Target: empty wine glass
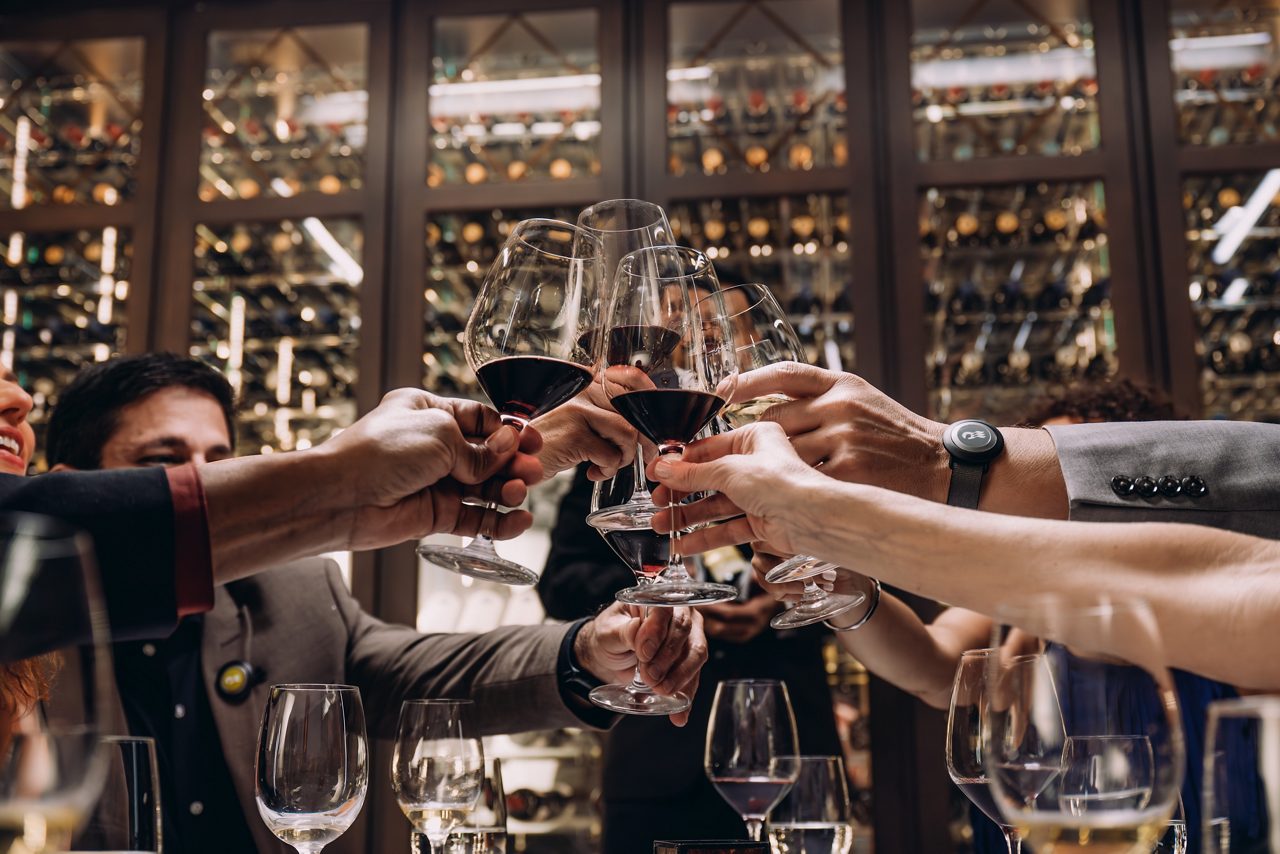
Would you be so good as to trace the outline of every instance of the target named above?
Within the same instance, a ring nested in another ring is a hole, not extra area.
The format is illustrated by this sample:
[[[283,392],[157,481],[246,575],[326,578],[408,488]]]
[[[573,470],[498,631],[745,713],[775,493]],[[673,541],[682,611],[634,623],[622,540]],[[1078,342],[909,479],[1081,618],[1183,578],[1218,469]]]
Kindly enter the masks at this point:
[[[470,735],[474,703],[463,700],[408,700],[402,705],[393,757],[392,784],[402,811],[417,831],[429,838],[433,854],[442,854],[450,834],[477,805],[483,789],[484,758],[481,740]]]
[[[654,532],[651,521],[658,509],[652,506],[646,510],[632,504],[636,492],[632,485],[636,478],[644,479],[644,469],[634,468],[619,470],[615,477],[595,482],[587,523],[598,531],[624,564],[635,573],[638,588],[651,583],[666,568],[670,549],[670,537]],[[598,705],[620,713],[646,715],[668,715],[687,710],[691,705],[690,697],[682,693],[667,695],[658,694],[645,682],[637,665],[631,682],[625,685],[609,684],[596,687],[590,693],[590,699]]]
[[[1280,854],[1280,697],[1255,696],[1213,702],[1208,708],[1204,765],[1202,827],[1203,851],[1207,854]]]
[[[358,687],[330,684],[282,684],[271,686],[258,741],[256,765],[256,797],[259,813],[271,832],[301,854],[317,853],[347,830],[359,815],[368,787],[368,749],[363,708]]]
[[[465,354],[480,384],[505,423],[520,430],[533,419],[572,399],[592,382],[596,356],[592,330],[600,319],[601,249],[598,238],[571,224],[547,219],[528,219],[515,225],[484,279],[464,335]],[[533,570],[498,556],[491,538],[482,532],[464,547],[441,544],[420,544],[417,552],[430,563],[461,574],[511,585],[533,585],[539,577]],[[484,503],[486,518],[497,512],[497,502]]]
[[[999,643],[1010,626],[1009,637],[1036,637],[1031,654],[1020,654],[1028,645],[1008,644],[989,659],[991,679],[983,751],[995,804],[1007,823],[1015,826],[1036,852],[1072,851],[1089,848],[1122,854],[1149,854],[1164,833],[1178,801],[1184,768],[1184,748],[1178,703],[1152,612],[1144,602],[1100,597],[1083,601],[1048,595],[998,606],[994,639]]]
[[[996,807],[989,783],[983,755],[983,707],[988,701],[989,659],[997,650],[983,649],[964,652],[956,669],[948,716],[946,736],[946,763],[949,776],[965,796],[999,827],[1004,836],[1009,854],[1021,852],[1021,839],[1016,828],[1007,822]]]
[[[448,839],[448,854],[505,854],[507,839],[507,810],[505,789],[503,784],[500,759],[494,758],[489,761],[480,796],[475,808],[465,816],[460,824],[455,827]],[[411,837],[411,854],[431,854],[431,842],[427,836],[414,831]]]
[[[632,252],[621,261],[605,314],[607,332],[596,345],[605,367],[601,374],[605,390],[615,409],[663,454],[679,454],[719,412],[731,397],[738,373],[718,280],[708,257],[685,247],[661,246]],[[656,582],[619,593],[619,599],[630,604],[668,606],[708,604],[737,598],[736,587],[697,581],[690,577],[676,547],[677,525],[670,532],[671,548],[667,565]],[[674,515],[678,497],[672,494],[668,510]]]
[[[847,779],[842,759],[836,756],[800,756],[797,778],[787,795],[769,813],[768,832],[771,849],[782,854],[848,854],[853,844],[852,812]]]
[[[150,738],[107,736],[103,740],[107,768],[105,784],[101,795],[90,813],[87,823],[76,832],[72,845],[73,852],[162,852],[162,837],[159,777],[154,740]]]
[[[799,772],[798,737],[794,715],[785,683],[774,680],[726,680],[717,686],[707,731],[704,764],[708,776],[719,793],[744,820],[751,840],[761,842],[764,823],[769,814],[795,783]]]
[[[581,211],[576,225],[600,241],[605,284],[612,288],[621,259],[635,250],[673,244],[673,233],[665,211],[657,204],[633,199],[615,199],[594,204]],[[616,505],[617,513],[634,513],[650,519],[655,509],[644,475],[643,445],[638,442],[632,493],[626,502]],[[611,364],[625,364],[630,362],[630,353],[612,352],[607,360]],[[610,336],[609,346],[627,347],[628,336]]]
[[[0,849],[29,852],[65,851],[75,828],[82,822],[102,790],[108,755],[100,740],[105,686],[112,683],[106,616],[89,537],[59,520],[17,513],[0,516],[0,647],[0,805]]]

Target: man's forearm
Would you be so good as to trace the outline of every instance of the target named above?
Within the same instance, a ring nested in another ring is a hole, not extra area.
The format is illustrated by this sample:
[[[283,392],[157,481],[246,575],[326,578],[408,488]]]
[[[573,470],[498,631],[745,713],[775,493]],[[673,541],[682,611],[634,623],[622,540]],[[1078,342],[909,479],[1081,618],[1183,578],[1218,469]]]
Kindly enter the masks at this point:
[[[1048,519],[1068,519],[1069,504],[1066,486],[1054,443],[1049,433],[1040,429],[1016,428],[1001,428],[1006,444],[1005,452],[991,466],[984,481],[980,505],[981,510],[1003,514]]]

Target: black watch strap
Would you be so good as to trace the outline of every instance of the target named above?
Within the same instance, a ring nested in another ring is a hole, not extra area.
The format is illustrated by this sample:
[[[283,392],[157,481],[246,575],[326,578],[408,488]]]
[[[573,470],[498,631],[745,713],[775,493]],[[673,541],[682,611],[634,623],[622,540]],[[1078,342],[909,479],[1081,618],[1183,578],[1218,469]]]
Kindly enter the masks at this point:
[[[971,509],[978,509],[984,477],[990,463],[1000,456],[1004,448],[1003,436],[997,428],[985,422],[973,418],[953,423],[943,434],[943,444],[950,457],[951,478],[947,498],[948,505]]]
[[[977,509],[979,505],[982,485],[987,464],[969,463],[953,459],[951,463],[951,476],[947,499],[947,505],[971,509]]]

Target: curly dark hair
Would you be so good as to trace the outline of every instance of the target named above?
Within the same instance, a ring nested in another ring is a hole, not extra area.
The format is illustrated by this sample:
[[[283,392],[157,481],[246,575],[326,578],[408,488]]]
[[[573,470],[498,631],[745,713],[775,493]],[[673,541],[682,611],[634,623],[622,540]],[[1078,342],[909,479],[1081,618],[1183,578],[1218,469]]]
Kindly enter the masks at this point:
[[[1152,387],[1140,385],[1122,377],[1108,380],[1077,382],[1058,392],[1048,394],[1033,402],[1022,424],[1029,426],[1040,426],[1052,418],[1065,417],[1082,422],[1126,422],[1178,420],[1183,419],[1165,393]]]

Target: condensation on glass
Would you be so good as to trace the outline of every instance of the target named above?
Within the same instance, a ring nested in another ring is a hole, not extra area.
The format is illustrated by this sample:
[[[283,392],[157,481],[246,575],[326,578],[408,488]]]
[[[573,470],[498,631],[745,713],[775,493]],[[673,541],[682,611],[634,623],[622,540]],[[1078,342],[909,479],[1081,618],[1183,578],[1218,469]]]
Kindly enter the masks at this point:
[[[803,342],[811,362],[835,370],[855,370],[854,325],[851,297],[852,262],[850,244],[850,214],[845,193],[817,193],[809,195],[679,202],[668,208],[673,227],[680,242],[704,251],[713,262],[722,283],[764,282],[771,286]]]
[[[431,86],[429,90],[430,146],[427,182],[429,186],[571,180],[599,176],[601,169],[601,79],[598,43],[599,15],[594,9],[442,18],[435,19]]]
[[[239,436],[241,449],[247,453],[308,448],[356,419],[357,354],[361,322],[359,295],[362,278],[363,233],[357,220],[308,218],[196,227],[190,352],[224,371],[240,399]]]
[[[1099,379],[1116,373],[1117,357],[1104,196],[1101,182],[1088,181],[924,190],[919,199],[919,225],[926,341],[925,365],[931,416],[944,420],[983,416],[1001,423],[1017,423],[1029,402],[1044,392],[1081,379]]]
[[[670,7],[667,82],[667,172],[672,175],[799,170],[846,165],[849,155],[845,132],[846,93],[840,7],[838,0],[736,0],[732,2],[675,3]]]
[[[142,126],[143,80],[143,40],[136,38],[122,38],[10,43],[0,42],[0,209],[17,209],[53,205],[114,205],[134,197]]]
[[[1214,146],[1275,141],[1280,138],[1280,101],[1275,90],[1280,62],[1280,0],[1250,0],[1226,3],[1216,0],[1172,0],[1170,12],[1170,47],[1180,142],[1195,146]]]
[[[436,394],[469,397],[487,402],[465,358],[462,343],[463,332],[484,277],[513,226],[523,219],[539,217],[575,222],[579,212],[576,208],[539,208],[535,209],[501,209],[467,212],[444,212],[433,214],[426,223],[425,236],[427,263],[423,296],[424,301],[423,386]]]
[[[35,405],[29,419],[37,431],[37,451],[43,451],[42,431],[60,390],[67,385],[81,368],[119,354],[125,346],[127,300],[129,296],[132,247],[129,229],[112,227],[54,232],[0,234],[0,365],[13,370],[21,384],[32,396]]]
[[[1205,417],[1271,421],[1280,417],[1280,281],[1280,170],[1187,177],[1182,187],[1186,230],[1188,288],[1198,331],[1196,350],[1200,365]]]
[[[202,143],[198,195],[202,201],[264,197],[288,197],[307,190],[333,195],[362,188],[367,134],[368,94],[366,86],[368,59],[368,26],[357,23],[244,31],[216,31],[210,34],[203,103]]]
[[[1056,156],[1082,154],[1099,148],[1098,89],[1092,24],[1086,0],[981,0],[959,3],[942,0],[912,0],[914,32],[912,42],[912,98],[917,155],[921,161],[952,161],[997,156],[1039,155]]]

